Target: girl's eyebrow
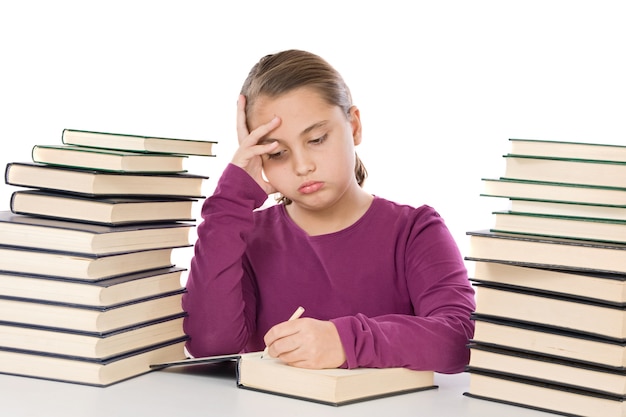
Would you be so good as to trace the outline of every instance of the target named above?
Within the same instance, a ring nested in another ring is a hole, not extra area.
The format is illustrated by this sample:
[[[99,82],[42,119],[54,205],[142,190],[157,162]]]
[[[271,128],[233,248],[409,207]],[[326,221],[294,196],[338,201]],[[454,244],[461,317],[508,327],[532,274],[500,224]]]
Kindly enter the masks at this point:
[[[324,121],[317,122],[309,126],[303,130],[300,134],[301,137],[306,135],[310,133],[312,131],[328,124],[328,120],[322,120]],[[269,137],[265,137],[261,139],[256,143],[259,145],[267,144],[273,142],[283,142],[279,139]]]
[[[306,128],[300,133],[300,136],[303,136],[318,128],[325,126],[328,122],[328,120],[322,120],[324,121],[317,122]]]

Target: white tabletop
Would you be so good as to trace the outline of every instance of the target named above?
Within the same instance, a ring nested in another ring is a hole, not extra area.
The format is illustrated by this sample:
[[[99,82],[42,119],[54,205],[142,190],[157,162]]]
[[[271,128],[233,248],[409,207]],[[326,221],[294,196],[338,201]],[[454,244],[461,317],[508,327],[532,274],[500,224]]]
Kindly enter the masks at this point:
[[[233,368],[209,365],[204,367],[174,368],[153,372],[104,388],[94,387],[0,374],[0,415],[10,417],[53,416],[75,417],[204,416],[236,417],[241,416],[297,416],[301,417],[338,416],[387,416],[488,417],[545,417],[554,415],[533,410],[467,397],[462,395],[468,388],[470,374],[444,375],[436,374],[437,389],[396,396],[336,407],[241,389],[236,387]]]

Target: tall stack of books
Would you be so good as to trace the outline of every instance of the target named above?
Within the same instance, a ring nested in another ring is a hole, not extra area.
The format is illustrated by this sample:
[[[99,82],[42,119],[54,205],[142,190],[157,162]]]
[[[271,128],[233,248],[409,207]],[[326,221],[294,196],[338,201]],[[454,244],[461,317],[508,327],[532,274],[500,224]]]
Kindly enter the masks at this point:
[[[148,372],[152,363],[184,358],[184,344],[181,273],[186,269],[172,264],[172,252],[178,248],[190,247],[190,230],[195,227],[192,206],[202,196],[202,186],[206,176],[190,174],[183,167],[189,155],[213,156],[212,142],[80,131],[65,129],[61,145],[34,145],[30,163],[11,162],[6,165],[5,184],[21,188],[12,194],[9,211],[0,212],[0,372],[11,374],[97,386],[106,386]]]
[[[483,196],[508,198],[510,210],[494,212],[494,227],[490,230],[469,232],[469,255],[465,258],[473,263],[477,306],[474,316],[476,327],[474,339],[470,341],[471,357],[467,370],[471,375],[468,396],[567,415],[607,417],[626,416],[626,146],[566,142],[511,139],[511,151],[506,156],[505,176],[498,179],[484,179]]]

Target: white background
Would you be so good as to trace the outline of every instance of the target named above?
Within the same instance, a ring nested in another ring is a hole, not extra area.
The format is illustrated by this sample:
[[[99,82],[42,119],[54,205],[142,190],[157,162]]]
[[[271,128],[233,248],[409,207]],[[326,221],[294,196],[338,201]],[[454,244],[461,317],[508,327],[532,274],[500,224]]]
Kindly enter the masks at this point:
[[[464,254],[467,250],[466,230],[490,228],[492,211],[506,206],[505,200],[480,197],[483,177],[499,177],[503,172],[502,154],[508,151],[508,137],[626,144],[626,7],[622,1],[396,1],[338,0],[294,1],[0,1],[0,164],[29,160],[33,144],[59,144],[63,128],[219,141],[217,158],[191,158],[189,172],[211,176],[205,187],[208,195],[236,147],[235,112],[238,91],[251,66],[265,54],[289,48],[307,49],[324,57],[343,74],[363,115],[364,143],[357,149],[371,175],[365,187],[375,194],[410,205],[430,204],[442,214]],[[0,209],[7,210],[14,187],[0,184]],[[188,267],[190,253],[180,249],[175,262]]]

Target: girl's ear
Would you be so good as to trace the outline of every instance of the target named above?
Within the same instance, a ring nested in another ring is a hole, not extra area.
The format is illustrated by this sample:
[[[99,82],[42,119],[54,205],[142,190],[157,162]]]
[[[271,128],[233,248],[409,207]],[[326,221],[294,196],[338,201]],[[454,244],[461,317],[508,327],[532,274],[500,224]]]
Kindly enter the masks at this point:
[[[349,121],[351,125],[354,145],[360,145],[362,138],[362,129],[360,117],[360,111],[356,106],[352,106],[349,111]]]

